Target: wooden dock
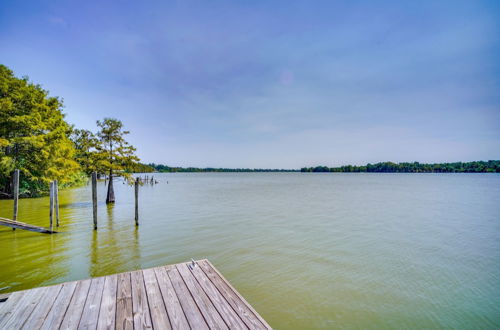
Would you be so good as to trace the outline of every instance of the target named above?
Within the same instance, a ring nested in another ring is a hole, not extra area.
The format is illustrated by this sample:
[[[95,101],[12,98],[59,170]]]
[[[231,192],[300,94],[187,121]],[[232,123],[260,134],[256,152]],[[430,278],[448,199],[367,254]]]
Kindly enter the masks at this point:
[[[11,219],[3,218],[0,217],[0,225],[3,226],[31,231],[42,233],[52,234],[53,233],[57,233],[57,231],[55,231],[41,227],[36,226],[21,222],[12,220]]]
[[[5,302],[0,302],[0,329],[226,329],[272,329],[215,268],[207,259],[199,261],[159,267],[79,281],[15,292],[9,295]]]

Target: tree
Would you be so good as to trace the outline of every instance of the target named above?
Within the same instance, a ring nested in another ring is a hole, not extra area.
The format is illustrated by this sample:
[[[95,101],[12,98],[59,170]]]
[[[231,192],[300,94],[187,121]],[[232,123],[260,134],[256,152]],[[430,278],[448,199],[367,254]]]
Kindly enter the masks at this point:
[[[68,137],[71,130],[70,126],[64,119],[62,100],[56,97],[50,97],[48,91],[30,82],[27,77],[21,78],[15,77],[12,71],[4,65],[0,65],[0,184],[3,188],[2,196],[9,196],[11,192],[11,176],[15,168],[20,169],[21,173],[20,191],[22,195],[34,196],[40,192],[47,190],[47,184],[52,180],[57,180],[63,184],[73,181],[79,170],[79,166],[73,159],[75,151],[72,143]]]
[[[125,140],[124,136],[130,133],[127,131],[123,130],[123,125],[120,120],[111,118],[105,118],[101,121],[97,121],[97,125],[100,129],[97,135],[99,142],[97,148],[99,155],[99,165],[106,169],[109,174],[109,179],[106,203],[114,203],[115,201],[113,182],[113,177],[114,175],[123,177],[130,182],[132,177],[130,173],[127,172],[127,169],[132,167],[140,160],[135,154],[136,149]]]
[[[73,129],[71,136],[71,139],[74,145],[76,151],[75,155],[75,159],[79,164],[83,172],[88,176],[93,172],[103,173],[107,170],[103,167],[102,161],[105,157],[98,151],[99,145],[99,141],[95,134],[88,130],[82,129]]]

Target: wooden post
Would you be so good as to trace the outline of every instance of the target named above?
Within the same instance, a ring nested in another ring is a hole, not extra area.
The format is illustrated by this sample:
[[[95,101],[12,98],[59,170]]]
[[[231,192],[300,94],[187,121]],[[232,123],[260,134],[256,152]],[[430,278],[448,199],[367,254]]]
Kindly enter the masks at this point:
[[[58,182],[56,179],[54,182],[54,196],[55,208],[56,226],[59,227],[59,209],[58,192]]]
[[[135,225],[138,226],[139,215],[138,208],[138,202],[139,184],[139,178],[136,178],[135,183]]]
[[[19,189],[19,173],[20,175],[19,169],[15,169],[14,173],[13,182],[13,198],[14,202],[13,209],[13,220],[17,222],[18,209]],[[15,230],[15,228],[12,229]]]
[[[93,216],[94,230],[97,230],[97,174],[98,173],[94,172],[92,174],[92,198],[93,212]]]
[[[50,221],[50,229],[52,232],[53,228],[53,219],[54,201],[54,181],[53,181],[51,182],[50,183]]]

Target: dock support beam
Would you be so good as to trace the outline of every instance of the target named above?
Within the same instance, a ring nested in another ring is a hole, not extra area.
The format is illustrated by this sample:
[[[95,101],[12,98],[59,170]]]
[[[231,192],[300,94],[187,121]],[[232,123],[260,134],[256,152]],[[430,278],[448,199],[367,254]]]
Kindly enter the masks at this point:
[[[139,224],[139,219],[138,202],[139,184],[139,178],[136,178],[134,186],[135,186],[135,225],[138,226]]]
[[[49,211],[50,217],[50,229],[52,232],[53,228],[53,222],[54,204],[54,187],[55,185],[53,180],[51,183],[50,181],[50,213]]]
[[[59,227],[59,209],[58,190],[58,182],[56,179],[54,182],[54,195],[55,211],[56,223],[56,227]]]
[[[94,172],[92,174],[92,198],[93,212],[93,216],[94,230],[97,230],[97,174],[98,173]]]
[[[15,169],[13,179],[13,201],[14,199],[13,208],[13,220],[17,222],[18,210],[19,190],[19,176],[20,172],[19,169]],[[15,228],[12,229],[15,230]]]

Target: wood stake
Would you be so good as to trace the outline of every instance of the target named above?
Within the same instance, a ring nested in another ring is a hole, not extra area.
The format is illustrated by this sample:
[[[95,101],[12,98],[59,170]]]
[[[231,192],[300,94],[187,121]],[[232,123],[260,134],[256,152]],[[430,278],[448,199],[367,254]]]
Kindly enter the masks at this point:
[[[56,179],[54,182],[55,187],[54,189],[55,199],[54,197],[55,205],[55,210],[56,222],[56,226],[59,227],[59,209],[58,192],[58,182]]]
[[[54,182],[53,180],[50,184],[50,229],[52,232],[53,228],[53,220],[54,202]]]
[[[94,172],[92,174],[92,198],[93,212],[93,216],[94,230],[97,230],[97,174],[98,173]]]
[[[13,183],[13,197],[14,201],[13,210],[13,220],[17,222],[18,209],[19,189],[19,176],[20,172],[17,168],[14,172]],[[15,228],[12,229],[15,230]]]
[[[138,203],[139,184],[139,179],[140,178],[136,178],[135,183],[135,223],[137,227],[139,225],[138,220],[139,220]]]

